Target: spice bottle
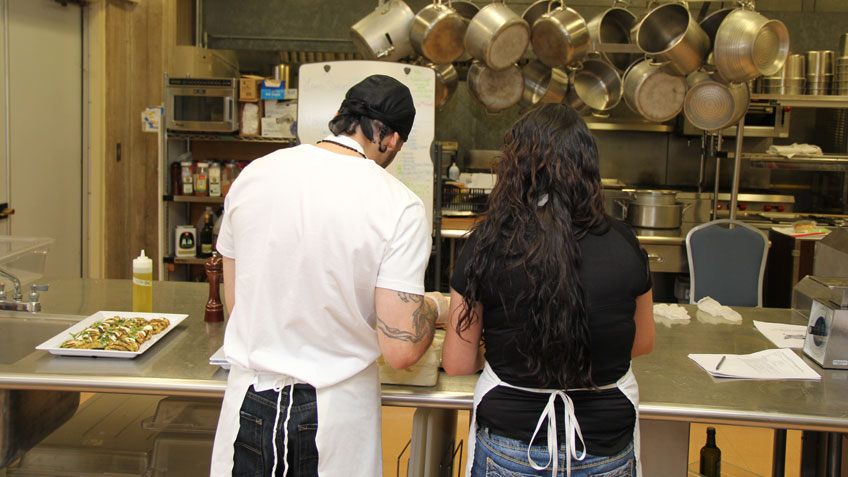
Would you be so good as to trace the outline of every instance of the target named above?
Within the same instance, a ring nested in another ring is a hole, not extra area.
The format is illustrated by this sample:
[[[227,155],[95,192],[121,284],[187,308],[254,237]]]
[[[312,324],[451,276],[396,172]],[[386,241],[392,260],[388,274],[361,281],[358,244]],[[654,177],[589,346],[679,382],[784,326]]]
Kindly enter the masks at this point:
[[[152,286],[152,278],[153,267],[152,260],[146,256],[142,248],[140,255],[134,259],[132,264],[133,270],[133,312],[152,312],[152,301],[153,297]]]
[[[181,193],[184,195],[193,195],[194,191],[194,186],[193,161],[183,161],[180,163],[181,167],[181,178],[182,188]]]
[[[237,167],[235,161],[227,161],[227,162],[222,173],[222,193],[225,197],[227,193],[228,193],[233,181],[237,175]]]
[[[212,161],[209,165],[208,172],[208,192],[210,197],[220,197],[222,194],[221,173],[222,171],[220,163],[216,161]]]
[[[196,166],[194,176],[194,195],[199,196],[207,196],[208,192],[208,163],[201,161],[196,163]]]

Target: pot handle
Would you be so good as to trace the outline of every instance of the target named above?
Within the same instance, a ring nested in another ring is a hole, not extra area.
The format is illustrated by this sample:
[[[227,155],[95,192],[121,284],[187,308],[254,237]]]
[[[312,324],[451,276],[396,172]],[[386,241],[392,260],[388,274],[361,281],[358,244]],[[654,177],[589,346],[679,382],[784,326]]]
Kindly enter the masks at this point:
[[[651,66],[660,67],[660,68],[665,66],[671,63],[671,61],[669,60],[657,62],[655,58],[645,53],[644,58],[649,62]]]
[[[688,8],[688,2],[685,0],[677,0],[665,2],[661,2],[658,0],[650,0],[648,3],[647,8],[648,10],[652,9],[657,6],[664,4],[671,3],[677,3],[682,5]],[[741,0],[739,1],[743,1],[745,0]]]
[[[623,210],[623,213],[626,218],[627,215],[629,202],[616,199],[614,202],[621,206]]]

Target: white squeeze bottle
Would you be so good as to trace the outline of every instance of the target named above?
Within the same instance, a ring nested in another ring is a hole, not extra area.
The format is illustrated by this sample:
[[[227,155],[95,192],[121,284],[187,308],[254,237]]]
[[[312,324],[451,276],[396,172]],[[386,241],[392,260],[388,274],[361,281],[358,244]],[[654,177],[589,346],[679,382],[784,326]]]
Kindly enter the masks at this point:
[[[153,268],[152,259],[146,256],[142,248],[140,255],[133,260],[133,312],[152,312],[153,290],[152,282]]]

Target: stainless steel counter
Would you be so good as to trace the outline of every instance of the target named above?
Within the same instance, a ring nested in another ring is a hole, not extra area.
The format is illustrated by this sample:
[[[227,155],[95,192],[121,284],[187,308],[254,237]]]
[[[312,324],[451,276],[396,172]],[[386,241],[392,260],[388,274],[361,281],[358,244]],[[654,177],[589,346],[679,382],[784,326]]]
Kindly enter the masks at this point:
[[[699,314],[694,307],[686,305],[694,319],[686,324],[657,323],[656,347],[652,354],[634,360],[634,370],[640,385],[640,414],[645,419],[743,424],[765,427],[848,432],[848,371],[826,371],[807,360],[822,376],[822,381],[777,381],[721,380],[712,378],[687,357],[687,353],[749,353],[773,347],[753,326],[752,320],[805,324],[801,317],[783,309],[738,308],[744,318],[742,324],[732,324]],[[54,356],[37,350],[15,363],[0,365],[0,387],[18,389],[48,389],[199,396],[223,396],[227,372],[208,364],[208,357],[221,345],[224,324],[208,324],[203,322],[203,309],[207,296],[208,284],[154,281],[154,311],[190,314],[189,318],[142,356],[132,360]],[[125,280],[65,280],[51,280],[51,290],[42,294],[45,312],[84,315],[105,309],[126,310],[131,300],[130,282]],[[384,405],[469,409],[476,377],[451,377],[442,373],[435,387],[382,385]]]

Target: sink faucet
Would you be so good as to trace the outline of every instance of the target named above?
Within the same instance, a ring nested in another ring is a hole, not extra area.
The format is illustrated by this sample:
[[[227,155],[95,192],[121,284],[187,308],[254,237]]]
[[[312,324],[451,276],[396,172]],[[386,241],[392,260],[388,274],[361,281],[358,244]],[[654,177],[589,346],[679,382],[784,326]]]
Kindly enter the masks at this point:
[[[2,269],[0,269],[0,275],[12,280],[14,287],[15,291],[14,292],[13,299],[17,302],[21,301],[23,297],[20,282],[18,278]],[[3,295],[5,295],[5,291],[4,289]]]
[[[40,285],[32,284],[28,302],[23,302],[23,295],[20,282],[18,278],[4,270],[0,268],[0,275],[13,281],[14,289],[13,301],[6,300],[5,283],[0,282],[0,310],[26,311],[35,313],[41,310],[41,304],[39,301],[39,291],[48,291],[48,285]]]

